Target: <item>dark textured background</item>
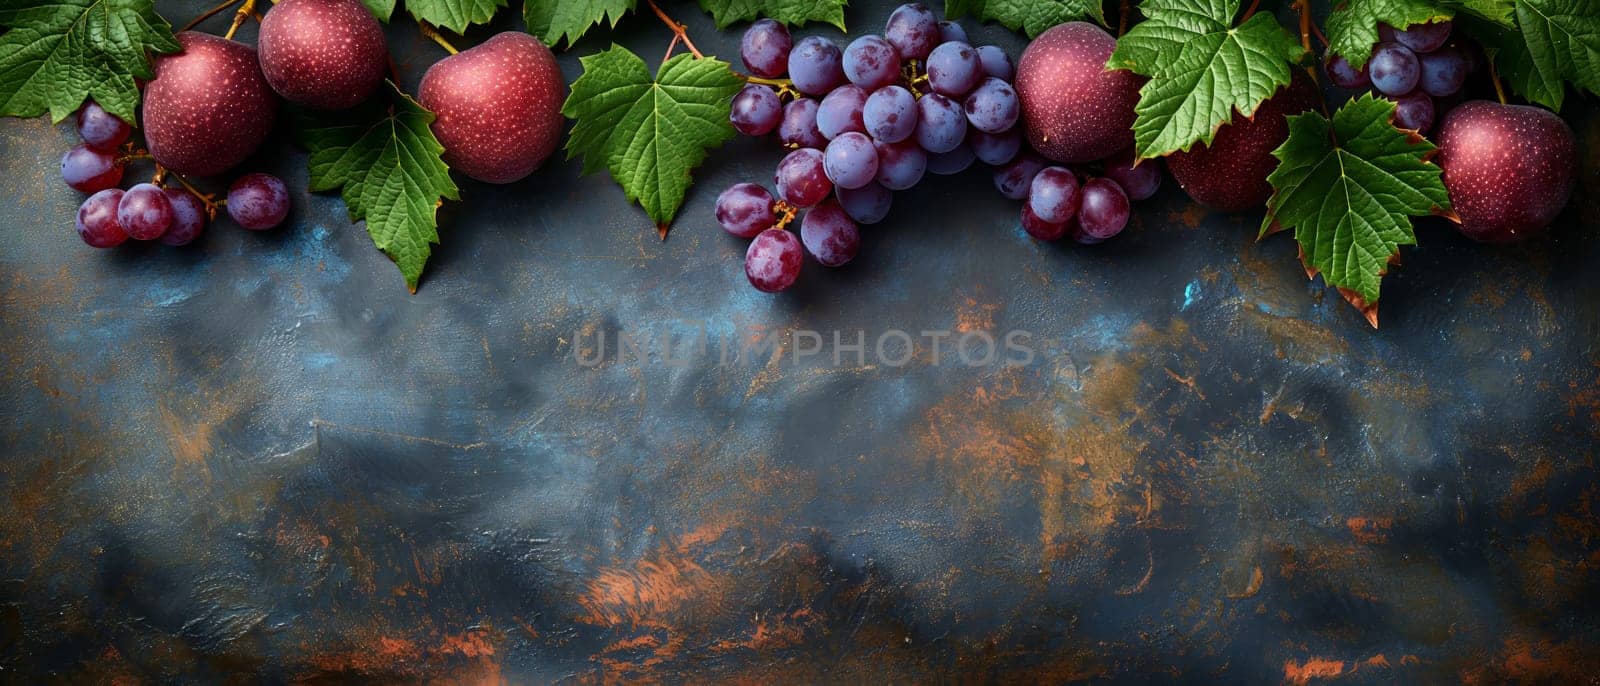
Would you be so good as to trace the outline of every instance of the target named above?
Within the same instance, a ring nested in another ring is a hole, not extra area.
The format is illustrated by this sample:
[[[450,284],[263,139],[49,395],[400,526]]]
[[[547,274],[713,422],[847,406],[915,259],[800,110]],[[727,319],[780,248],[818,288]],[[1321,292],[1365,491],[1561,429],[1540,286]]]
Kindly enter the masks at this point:
[[[906,194],[846,270],[808,269],[794,292],[770,298],[744,283],[743,242],[724,235],[710,219],[715,192],[738,180],[766,181],[779,154],[770,144],[742,139],[713,153],[666,243],[612,183],[559,161],[509,188],[463,182],[464,201],[442,210],[442,243],[416,296],[333,197],[300,195],[289,226],[253,235],[221,221],[196,247],[87,249],[70,228],[79,197],[55,173],[72,134],[39,120],[1,122],[0,425],[0,682],[432,681],[462,683],[705,679],[748,682],[941,680],[1044,682],[1101,678],[1146,681],[1592,681],[1600,665],[1596,444],[1600,433],[1599,118],[1580,100],[1567,113],[1586,150],[1582,187],[1549,238],[1510,248],[1474,245],[1432,219],[1384,287],[1381,331],[1300,271],[1292,239],[1252,240],[1259,214],[1205,214],[1173,187],[1140,206],[1126,235],[1100,248],[1036,244],[1017,229],[1017,206],[996,196],[984,171],[933,180]],[[701,320],[723,337],[791,329],[1033,331],[1049,350],[1026,367],[935,367],[926,348],[906,367],[781,361],[735,365],[576,364],[574,341],[617,328],[685,332]],[[587,39],[560,58],[570,81],[578,59],[616,39],[656,63],[669,35],[648,13]],[[390,40],[409,87],[441,52],[397,21]],[[668,5],[707,52],[735,56],[738,29],[719,34],[691,4]],[[304,157],[280,135],[250,164],[305,187]],[[856,2],[847,17],[861,31],[880,26],[892,2]],[[973,34],[1020,52],[1020,39],[989,26]],[[160,10],[180,24],[200,6],[162,2]]]

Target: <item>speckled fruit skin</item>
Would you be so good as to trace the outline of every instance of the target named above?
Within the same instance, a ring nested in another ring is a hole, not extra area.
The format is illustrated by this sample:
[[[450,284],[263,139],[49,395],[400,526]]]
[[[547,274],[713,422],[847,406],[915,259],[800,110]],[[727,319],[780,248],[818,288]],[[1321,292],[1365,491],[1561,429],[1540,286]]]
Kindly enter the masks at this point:
[[[1436,139],[1439,151],[1435,160],[1442,170],[1442,180],[1450,195],[1452,207],[1461,220],[1460,232],[1477,241],[1502,243],[1520,241],[1543,232],[1568,203],[1578,172],[1578,153],[1573,131],[1560,117],[1542,108],[1501,104],[1480,100],[1466,102],[1453,109],[1444,119]]]
[[[567,89],[552,52],[526,32],[502,32],[476,47],[442,59],[427,70],[419,89],[420,103],[437,115],[431,129],[444,147],[443,160],[451,167],[474,179],[491,183],[509,183],[522,179],[539,167],[557,147],[563,122],[560,110]]]
[[[1168,170],[1183,189],[1198,203],[1219,211],[1237,211],[1263,205],[1272,193],[1267,178],[1280,162],[1272,154],[1288,137],[1287,116],[1302,113],[1317,106],[1319,95],[1308,79],[1296,78],[1288,88],[1279,92],[1260,105],[1252,117],[1246,118],[1236,113],[1230,122],[1220,128],[1209,147],[1198,143],[1187,152],[1174,153],[1166,158]]]
[[[1020,58],[1014,85],[1021,99],[1023,121],[1028,140],[1038,152],[1058,162],[1072,164],[1085,163],[1105,158],[1133,144],[1134,107],[1144,79],[1126,70],[1110,71],[1103,67],[1116,45],[1115,39],[1097,26],[1083,22],[1071,22],[1048,29],[1031,43]]]
[[[261,70],[271,87],[286,100],[313,108],[331,110],[348,108],[368,98],[383,80],[387,67],[387,49],[383,30],[376,19],[359,0],[282,0],[268,11],[261,23],[257,46]]]
[[[196,176],[215,176],[233,167],[255,152],[272,128],[280,101],[261,73],[255,50],[241,43],[206,34],[188,31],[176,35],[184,52],[156,57],[154,78],[146,85],[142,117],[147,146],[154,160],[179,173]]]

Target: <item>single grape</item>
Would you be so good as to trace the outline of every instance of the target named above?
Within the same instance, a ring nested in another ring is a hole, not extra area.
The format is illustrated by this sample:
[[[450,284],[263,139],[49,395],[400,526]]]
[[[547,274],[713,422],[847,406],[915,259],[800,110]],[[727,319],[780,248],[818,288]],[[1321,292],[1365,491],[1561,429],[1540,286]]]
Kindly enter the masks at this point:
[[[1021,210],[1021,224],[1026,233],[1037,239],[1045,241],[1052,241],[1059,240],[1067,231],[1068,223],[1064,222],[1056,223],[1046,222],[1031,210],[1027,203],[1023,203]]]
[[[860,188],[872,182],[876,177],[879,163],[876,150],[871,139],[861,132],[847,132],[834,139],[829,145],[825,153],[824,166],[828,177],[836,186],[851,189]]]
[[[1417,53],[1426,53],[1434,51],[1443,46],[1450,37],[1453,25],[1450,20],[1412,25],[1403,30],[1395,31],[1394,36],[1395,40]]]
[[[875,181],[858,189],[836,188],[836,197],[842,209],[859,224],[870,225],[879,223],[886,217],[892,206],[893,195],[891,191]]]
[[[1014,129],[998,134],[991,134],[981,131],[974,131],[970,133],[967,141],[977,159],[992,166],[1000,166],[1012,161],[1020,151],[1022,144],[1022,133],[1020,129]]]
[[[1163,177],[1160,159],[1146,159],[1135,165],[1133,159],[1133,150],[1129,149],[1105,161],[1105,176],[1120,185],[1131,200],[1138,201],[1147,199],[1155,194],[1161,186]]]
[[[801,220],[801,240],[806,250],[818,263],[828,267],[839,267],[851,261],[859,251],[859,230],[854,220],[836,204],[828,203],[809,210]]]
[[[86,145],[99,150],[113,151],[131,136],[131,127],[119,118],[109,113],[92,100],[87,102],[79,112],[77,118],[77,133]]]
[[[128,236],[117,220],[117,208],[125,192],[114,187],[96,192],[84,201],[78,211],[76,219],[76,230],[85,243],[96,248],[110,248],[119,245],[127,240]]]
[[[1376,47],[1368,64],[1368,69],[1373,86],[1380,92],[1386,95],[1397,96],[1410,92],[1416,86],[1420,76],[1420,65],[1414,53],[1407,48],[1397,43],[1384,43]]]
[[[774,79],[783,77],[787,72],[788,61],[793,45],[790,32],[783,24],[771,19],[761,19],[752,24],[742,37],[740,47],[741,57],[748,71],[755,76]]]
[[[1042,169],[1031,181],[1027,203],[1032,210],[1040,219],[1050,223],[1063,223],[1071,219],[1078,208],[1079,200],[1079,184],[1075,175],[1069,169],[1053,166]]]
[[[895,46],[902,60],[921,60],[927,58],[939,40],[938,20],[935,14],[925,6],[919,3],[913,3],[900,6],[892,12],[887,22],[884,37]]]
[[[1014,129],[1020,115],[1020,103],[1017,93],[1011,84],[997,78],[988,77],[966,98],[964,107],[967,119],[977,130],[992,134],[997,134]]]
[[[824,95],[844,82],[841,51],[836,45],[826,39],[816,36],[808,36],[800,40],[790,53],[788,60],[788,74],[795,88],[805,94],[819,96]]]
[[[791,232],[781,229],[768,229],[757,235],[748,248],[745,263],[745,273],[750,283],[760,291],[771,293],[781,292],[792,285],[800,273],[803,251],[800,241]]]
[[[171,227],[158,239],[161,244],[172,246],[181,246],[192,242],[202,233],[207,219],[207,213],[203,201],[192,193],[182,188],[168,188],[163,191],[172,209],[172,218]]]
[[[809,98],[801,98],[791,102],[785,106],[782,119],[779,125],[778,134],[781,145],[787,149],[809,148],[821,149],[825,147],[828,141],[822,134],[817,124],[818,102]]]
[[[826,173],[823,152],[810,148],[801,148],[790,153],[779,163],[775,176],[775,181],[778,197],[798,208],[811,207],[824,200],[834,188]]]
[[[1467,53],[1458,46],[1453,45],[1419,56],[1420,71],[1419,88],[1428,94],[1437,97],[1448,97],[1460,91],[1468,75],[1470,62]]]
[[[963,142],[968,128],[968,124],[961,104],[943,95],[932,93],[924,96],[918,100],[918,121],[914,136],[919,145],[932,154],[952,151]]]
[[[120,183],[124,168],[116,163],[116,157],[114,153],[94,149],[82,144],[70,148],[63,156],[60,168],[62,177],[70,187],[81,192],[90,194],[114,187]]]
[[[736,130],[747,136],[763,136],[773,131],[779,124],[783,117],[783,106],[776,92],[768,86],[759,84],[747,84],[734,98],[731,105],[730,120]]]
[[[927,171],[934,174],[947,176],[957,174],[971,167],[976,157],[970,145],[964,141],[955,148],[947,152],[930,154],[928,158]]]
[[[968,36],[964,28],[956,21],[938,21],[938,34],[940,43],[957,42],[968,43]]]
[[[886,143],[898,143],[910,137],[915,131],[918,120],[916,98],[909,90],[899,86],[889,86],[873,93],[868,97],[863,110],[863,120],[865,131],[878,141]]]
[[[277,226],[286,218],[290,208],[290,199],[284,183],[275,176],[262,173],[251,173],[240,177],[231,184],[227,193],[226,208],[229,215],[242,227],[253,230],[265,230]]]
[[[955,98],[961,98],[973,90],[978,84],[983,75],[976,50],[964,42],[940,43],[927,58],[927,74],[929,87],[936,93]]]
[[[1434,120],[1435,110],[1432,98],[1421,89],[1402,96],[1391,98],[1396,104],[1393,122],[1397,128],[1425,132],[1430,128]]]
[[[1361,69],[1356,69],[1343,57],[1330,53],[1325,54],[1325,70],[1330,80],[1339,87],[1352,90],[1364,90],[1372,84],[1365,66]]]
[[[900,76],[901,62],[900,57],[894,46],[880,36],[868,35],[859,38],[849,44],[843,53],[842,65],[845,76],[853,84],[868,91],[875,90],[894,83]]]
[[[161,188],[149,183],[140,183],[127,190],[119,202],[117,212],[117,222],[131,238],[138,240],[153,240],[163,235],[171,225],[173,217],[172,205]]]
[[[996,169],[994,173],[994,184],[1002,197],[1012,200],[1023,200],[1028,197],[1034,177],[1045,167],[1044,161],[1030,151],[1016,157],[1013,161]]]
[[[915,186],[924,176],[928,163],[927,153],[912,140],[895,143],[875,142],[879,158],[877,183],[891,190],[906,190]]]
[[[1000,47],[992,45],[985,45],[977,48],[978,57],[982,71],[986,76],[1000,79],[1009,83],[1013,81],[1015,76],[1015,67],[1014,63],[1007,53]]]
[[[816,118],[819,131],[829,141],[846,132],[865,132],[864,109],[867,98],[866,92],[861,88],[852,84],[847,84],[832,91],[820,103]]]
[[[1128,197],[1120,186],[1113,181],[1103,178],[1091,178],[1084,183],[1080,192],[1081,200],[1074,225],[1075,229],[1074,238],[1081,243],[1098,243],[1114,237],[1124,229],[1130,217],[1130,205]]]
[[[763,231],[773,227],[776,221],[774,210],[774,198],[763,186],[751,183],[739,183],[722,192],[716,200],[715,209],[716,220],[730,234],[743,238],[752,238]]]

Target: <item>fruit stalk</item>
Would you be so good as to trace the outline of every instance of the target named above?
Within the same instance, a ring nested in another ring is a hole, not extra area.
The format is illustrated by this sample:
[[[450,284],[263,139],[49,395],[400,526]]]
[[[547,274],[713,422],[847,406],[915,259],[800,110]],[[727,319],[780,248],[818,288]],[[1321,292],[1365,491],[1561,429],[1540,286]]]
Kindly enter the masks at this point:
[[[152,183],[158,186],[164,186],[164,181],[168,177],[176,181],[187,191],[203,202],[209,217],[214,219],[218,208],[226,202],[215,200],[215,196],[201,191],[180,174],[165,168],[158,164]]]
[[[687,34],[687,26],[673,19],[659,6],[655,0],[647,0],[648,5],[660,20],[673,32],[674,36],[667,49],[667,57],[670,57],[673,48],[680,42],[688,48],[693,56],[698,59],[704,57],[703,53],[697,48]]]
[[[449,42],[443,36],[437,29],[427,22],[419,22],[419,30],[423,35],[437,44],[445,50],[451,55],[456,55],[459,51]]]
[[[223,37],[224,39],[231,40],[237,31],[244,23],[249,18],[254,14],[255,0],[245,0],[235,13],[233,21],[228,30]]]
[[[232,7],[241,0],[225,0],[225,1],[207,10],[184,25],[178,32],[188,31],[200,23]]]
[[[1488,66],[1488,72],[1496,94],[1499,103],[1503,105],[1507,105],[1507,98],[1503,86],[1492,58],[1490,58]]]

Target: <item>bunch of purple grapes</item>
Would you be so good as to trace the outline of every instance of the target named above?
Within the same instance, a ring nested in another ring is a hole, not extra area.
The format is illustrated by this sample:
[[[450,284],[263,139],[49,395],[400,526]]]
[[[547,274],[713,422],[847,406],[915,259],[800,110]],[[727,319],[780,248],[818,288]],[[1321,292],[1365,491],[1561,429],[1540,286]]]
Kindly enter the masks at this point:
[[[215,213],[215,206],[187,188],[165,188],[155,183],[138,183],[125,191],[119,188],[127,164],[140,157],[127,143],[134,129],[90,100],[77,114],[76,129],[82,143],[68,150],[61,160],[61,176],[71,188],[90,195],[77,211],[76,228],[81,239],[94,248],[112,248],[132,238],[178,247],[196,240]],[[229,215],[245,229],[264,230],[280,224],[287,215],[290,203],[286,187],[277,177],[253,172],[236,179],[229,189],[225,203]]]
[[[1461,90],[1468,76],[1477,66],[1477,52],[1462,40],[1452,40],[1452,21],[1419,24],[1398,30],[1386,24],[1379,24],[1379,40],[1368,62],[1360,69],[1355,69],[1345,58],[1328,53],[1325,57],[1326,72],[1333,83],[1343,88],[1355,90],[1373,89],[1397,103],[1393,122],[1399,128],[1427,132],[1443,111],[1436,99],[1452,98]]]
[[[1148,160],[1135,164],[1132,148],[1107,159],[1075,169],[1059,166],[1047,166],[1048,162],[1030,151],[994,171],[994,184],[1005,198],[1024,201],[1021,211],[1021,226],[1031,237],[1051,242],[1066,237],[1082,244],[1099,244],[1121,233],[1131,217],[1131,201],[1148,199],[1160,189],[1163,176],[1160,160]]]

